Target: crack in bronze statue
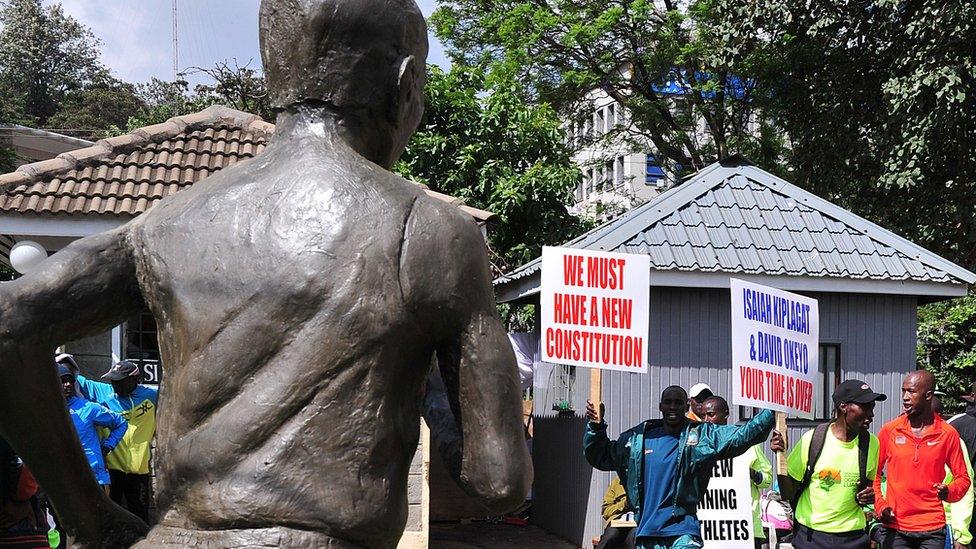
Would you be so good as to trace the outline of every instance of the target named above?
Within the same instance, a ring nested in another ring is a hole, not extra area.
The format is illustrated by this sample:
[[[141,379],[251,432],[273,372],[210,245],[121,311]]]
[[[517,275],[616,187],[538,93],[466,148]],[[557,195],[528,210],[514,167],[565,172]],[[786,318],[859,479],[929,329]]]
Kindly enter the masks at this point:
[[[420,120],[427,44],[425,23],[413,0],[264,0],[260,15],[261,49],[272,102],[279,111],[275,134],[263,154],[218,172],[116,230],[79,240],[51,257],[33,273],[0,286],[0,430],[32,468],[80,546],[126,546],[141,539],[145,546],[268,546],[393,547],[407,519],[406,481],[423,413],[451,473],[489,508],[500,513],[522,502],[531,481],[531,466],[523,439],[519,385],[511,347],[495,310],[484,241],[475,223],[456,208],[426,196],[419,187],[389,172]],[[168,369],[159,400],[157,474],[160,523],[152,530],[111,502],[95,482],[66,413],[52,358],[56,345],[110,329],[147,306],[157,318],[162,359]]]

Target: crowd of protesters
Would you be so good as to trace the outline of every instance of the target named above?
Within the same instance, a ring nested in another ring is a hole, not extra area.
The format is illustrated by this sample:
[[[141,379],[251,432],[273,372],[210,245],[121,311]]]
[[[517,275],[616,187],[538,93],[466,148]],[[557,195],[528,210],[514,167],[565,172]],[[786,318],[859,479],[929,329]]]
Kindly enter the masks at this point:
[[[126,360],[115,363],[103,377],[104,382],[94,381],[81,374],[79,366],[71,354],[59,354],[54,360],[65,400],[66,410],[75,428],[76,434],[97,482],[115,502],[146,522],[150,521],[151,494],[149,468],[151,442],[155,432],[155,411],[158,400],[156,387],[140,384],[142,372],[134,362]],[[32,549],[64,546],[56,515],[30,471],[8,443],[0,438],[0,549]]]
[[[659,408],[663,418],[645,421],[612,439],[608,437],[603,404],[588,403],[583,446],[585,457],[594,468],[617,473],[604,503],[605,533],[597,543],[598,548],[686,549],[704,546],[697,514],[698,502],[707,488],[715,461],[748,454],[752,487],[755,547],[762,547],[766,540],[759,514],[760,490],[772,486],[793,509],[793,530],[788,541],[797,549],[944,549],[968,549],[973,539],[973,508],[972,463],[976,446],[976,382],[963,397],[972,404],[965,413],[944,420],[934,378],[929,372],[915,370],[904,378],[901,393],[903,412],[880,428],[877,436],[870,432],[876,403],[887,399],[860,380],[847,380],[837,386],[833,394],[834,419],[805,432],[791,448],[783,433],[773,431],[774,415],[765,409],[740,426],[728,426],[729,404],[703,383],[687,390],[675,385],[662,391]],[[771,434],[771,451],[786,454],[786,466],[773,482],[772,466],[761,446]],[[618,519],[624,515],[633,518],[628,529]]]

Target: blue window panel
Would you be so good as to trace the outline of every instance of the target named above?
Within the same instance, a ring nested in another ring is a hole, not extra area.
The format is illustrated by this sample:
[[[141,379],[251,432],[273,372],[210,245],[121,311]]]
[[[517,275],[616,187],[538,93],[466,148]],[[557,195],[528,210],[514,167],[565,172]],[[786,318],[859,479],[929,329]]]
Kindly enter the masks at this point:
[[[653,155],[647,155],[646,160],[646,168],[645,183],[648,185],[659,185],[664,180],[665,174],[662,167]]]

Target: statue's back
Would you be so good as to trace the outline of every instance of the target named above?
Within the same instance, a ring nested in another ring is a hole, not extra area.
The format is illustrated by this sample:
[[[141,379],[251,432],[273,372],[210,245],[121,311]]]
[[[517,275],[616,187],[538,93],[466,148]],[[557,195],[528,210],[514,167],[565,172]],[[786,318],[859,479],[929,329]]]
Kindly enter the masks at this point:
[[[405,229],[417,200],[429,200],[418,187],[340,150],[323,150],[321,141],[311,136],[270,146],[264,155],[214,176],[204,184],[148,213],[133,230],[142,284],[149,305],[158,320],[162,357],[167,369],[159,420],[159,495],[164,525],[188,522],[202,530],[233,527],[267,528],[285,522],[374,545],[388,543],[405,521],[405,472],[417,442],[423,384],[434,346],[421,320],[410,313],[401,288],[401,264]]]

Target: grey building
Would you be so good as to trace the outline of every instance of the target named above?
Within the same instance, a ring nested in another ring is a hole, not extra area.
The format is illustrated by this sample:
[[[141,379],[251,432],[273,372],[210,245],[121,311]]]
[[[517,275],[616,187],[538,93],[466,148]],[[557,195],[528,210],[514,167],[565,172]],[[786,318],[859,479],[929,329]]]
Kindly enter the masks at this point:
[[[828,419],[831,409],[829,398],[835,384],[854,377],[893,397],[876,409],[875,429],[900,413],[900,386],[903,375],[915,368],[916,312],[918,305],[965,295],[976,275],[852,213],[757,168],[737,156],[704,169],[682,185],[571,242],[567,247],[649,255],[650,263],[649,375],[604,371],[602,395],[611,437],[647,418],[655,418],[661,389],[673,384],[689,387],[698,382],[708,383],[718,395],[731,395],[730,276],[818,298],[820,309],[820,373],[815,406],[818,420]],[[538,525],[585,547],[601,533],[600,504],[611,474],[592,470],[582,456],[585,402],[590,390],[587,370],[542,363],[535,372],[533,453],[535,469],[533,520]],[[538,302],[540,260],[536,260],[495,281],[500,302]],[[818,421],[790,420],[790,437],[792,441]],[[732,421],[748,418],[754,410],[733,406]]]

